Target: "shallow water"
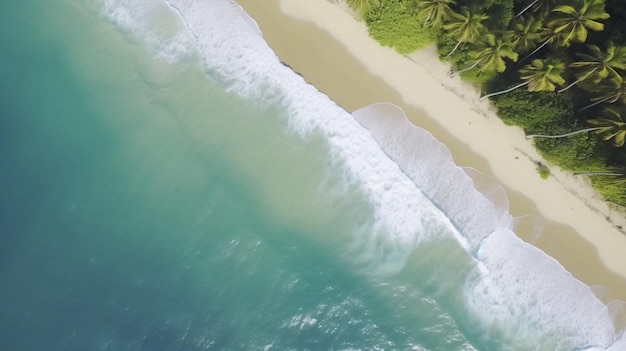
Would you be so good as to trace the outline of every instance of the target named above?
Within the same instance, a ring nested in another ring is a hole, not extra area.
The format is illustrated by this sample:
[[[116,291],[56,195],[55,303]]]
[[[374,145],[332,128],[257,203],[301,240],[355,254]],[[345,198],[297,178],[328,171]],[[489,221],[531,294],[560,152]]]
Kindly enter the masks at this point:
[[[27,0],[4,5],[0,33],[2,77],[0,140],[0,180],[4,186],[0,210],[0,309],[0,344],[11,350],[187,350],[388,349],[441,350],[569,350],[594,345],[608,346],[616,339],[608,311],[588,290],[543,253],[520,242],[509,230],[511,220],[502,202],[471,200],[481,207],[461,208],[457,204],[481,197],[467,176],[447,160],[445,148],[421,130],[419,140],[442,152],[434,159],[417,161],[407,152],[415,136],[400,137],[392,128],[406,129],[400,124],[380,124],[374,113],[368,112],[370,123],[356,120],[282,64],[267,47],[253,21],[230,1],[116,1],[60,0],[53,3]],[[460,190],[445,192],[440,180],[463,185]]]

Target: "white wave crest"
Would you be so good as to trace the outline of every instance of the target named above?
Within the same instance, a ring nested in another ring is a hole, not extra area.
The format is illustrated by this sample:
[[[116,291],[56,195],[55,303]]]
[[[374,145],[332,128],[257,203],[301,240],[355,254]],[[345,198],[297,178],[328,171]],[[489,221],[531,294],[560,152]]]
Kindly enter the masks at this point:
[[[153,55],[169,62],[174,62],[195,53],[195,42],[185,27],[181,19],[164,0],[136,0],[132,1],[116,0],[105,0],[101,11],[103,16],[120,27],[134,39],[144,44]]]
[[[252,99],[260,98],[280,100],[289,112],[289,128],[304,139],[314,135],[322,135],[327,144],[334,167],[343,169],[346,183],[358,185],[374,210],[374,223],[365,234],[364,259],[386,266],[385,270],[395,272],[401,269],[410,252],[423,240],[439,236],[454,236],[471,252],[476,253],[483,269],[480,279],[467,281],[468,305],[483,325],[490,325],[510,334],[523,333],[556,349],[601,347],[616,351],[625,341],[616,337],[608,310],[591,292],[589,288],[574,279],[559,265],[541,251],[522,242],[510,231],[512,220],[500,193],[491,201],[477,190],[473,180],[453,162],[448,150],[425,131],[409,127],[396,117],[394,121],[381,119],[380,107],[355,113],[357,118],[371,130],[371,134],[345,111],[281,63],[263,39],[255,22],[235,2],[228,0],[134,0],[106,0],[102,11],[106,17],[143,42],[157,55],[175,58],[194,52],[201,57],[208,73],[219,77],[232,91]]]

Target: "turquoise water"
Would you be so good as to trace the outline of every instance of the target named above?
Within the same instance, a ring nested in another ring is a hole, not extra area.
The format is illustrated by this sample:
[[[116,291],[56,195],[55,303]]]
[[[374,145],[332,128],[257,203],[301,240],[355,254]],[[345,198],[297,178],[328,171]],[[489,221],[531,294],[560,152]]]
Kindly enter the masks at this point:
[[[244,13],[230,1],[152,1],[26,0],[6,4],[0,15],[0,75],[2,79],[0,131],[0,311],[0,344],[3,350],[505,350],[570,350],[611,345],[620,334],[612,329],[609,310],[555,262],[512,236],[506,205],[483,197],[464,173],[452,163],[446,150],[425,131],[408,132],[399,112],[386,105],[360,111],[357,121],[279,62]],[[405,153],[407,149],[429,150],[422,153]],[[620,351],[620,340],[611,349]]]

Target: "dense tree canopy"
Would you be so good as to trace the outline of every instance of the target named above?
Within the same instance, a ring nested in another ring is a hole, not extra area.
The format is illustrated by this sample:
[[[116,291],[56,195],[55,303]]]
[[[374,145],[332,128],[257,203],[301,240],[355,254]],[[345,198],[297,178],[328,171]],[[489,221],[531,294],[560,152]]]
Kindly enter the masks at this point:
[[[561,44],[568,47],[573,42],[584,43],[588,35],[588,30],[601,31],[605,28],[601,20],[609,19],[610,15],[604,11],[604,0],[584,0],[577,7],[568,5],[560,5],[552,9],[553,19],[547,23],[548,27],[553,28],[554,32],[561,35]]]
[[[508,33],[498,38],[497,38],[492,34],[485,34],[480,41],[476,42],[475,50],[469,54],[477,61],[471,66],[463,70],[464,71],[477,67],[482,70],[501,73],[506,70],[506,58],[514,62],[517,61],[518,55],[515,51],[515,44],[511,33]]]
[[[493,97],[501,117],[508,123],[522,125],[528,132],[549,135],[572,135],[566,138],[539,138],[534,142],[547,160],[576,171],[601,171],[601,167],[626,167],[625,128],[621,119],[626,111],[626,0],[377,0],[379,4],[368,9],[364,16],[372,36],[385,45],[393,46],[403,53],[408,53],[429,44],[437,45],[441,59],[450,62],[464,78],[481,85],[486,97]],[[603,193],[607,199],[623,199],[626,206],[626,188],[609,187],[611,192],[620,190],[621,194]],[[516,113],[510,113],[512,106],[520,106]],[[594,177],[594,183],[601,184],[601,178]]]

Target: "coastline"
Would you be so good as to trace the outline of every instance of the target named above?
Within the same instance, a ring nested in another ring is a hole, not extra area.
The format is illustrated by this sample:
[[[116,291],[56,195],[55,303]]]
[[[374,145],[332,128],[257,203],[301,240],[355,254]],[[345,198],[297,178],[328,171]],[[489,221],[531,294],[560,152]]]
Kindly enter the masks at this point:
[[[583,179],[552,168],[552,176],[545,180],[540,178],[536,170],[536,162],[544,162],[519,128],[506,126],[498,119],[488,101],[478,101],[479,93],[476,88],[449,74],[449,66],[439,60],[433,48],[424,49],[406,57],[380,45],[368,36],[365,24],[357,21],[343,8],[326,0],[267,0],[262,3],[254,0],[237,0],[257,22],[266,40],[283,62],[288,65],[341,106],[350,112],[375,102],[390,102],[403,108],[412,123],[429,131],[450,149],[458,166],[471,167],[494,177],[505,189],[510,201],[510,213],[520,220],[515,231],[521,238],[538,247],[556,259],[577,278],[588,285],[603,285],[610,289],[615,297],[626,301],[626,237],[616,226],[626,227],[626,220],[622,214],[612,212]]]

